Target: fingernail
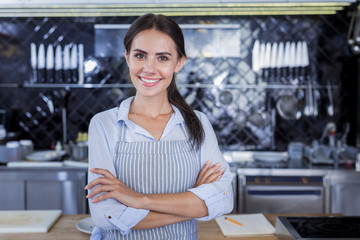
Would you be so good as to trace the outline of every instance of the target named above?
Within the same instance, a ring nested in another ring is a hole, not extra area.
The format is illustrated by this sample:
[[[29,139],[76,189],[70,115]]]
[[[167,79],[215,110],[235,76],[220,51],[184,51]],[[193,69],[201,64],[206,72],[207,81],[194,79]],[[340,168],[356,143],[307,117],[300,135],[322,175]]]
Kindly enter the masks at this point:
[[[221,163],[217,163],[216,165],[217,167],[221,166]]]
[[[209,159],[206,163],[206,165],[212,164],[211,163],[211,161]]]
[[[86,198],[89,198],[89,195],[86,195]]]
[[[86,189],[87,189],[88,185],[87,185],[83,188]]]

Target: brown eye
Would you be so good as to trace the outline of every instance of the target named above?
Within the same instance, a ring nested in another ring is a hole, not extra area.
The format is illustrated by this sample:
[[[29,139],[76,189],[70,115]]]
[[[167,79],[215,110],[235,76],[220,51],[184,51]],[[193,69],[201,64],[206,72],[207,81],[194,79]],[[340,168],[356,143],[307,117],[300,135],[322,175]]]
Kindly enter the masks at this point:
[[[135,53],[135,57],[139,59],[143,59],[146,57],[142,54],[140,53],[137,53],[136,55]]]
[[[167,61],[168,59],[168,57],[164,56],[160,56],[158,59],[161,61]]]

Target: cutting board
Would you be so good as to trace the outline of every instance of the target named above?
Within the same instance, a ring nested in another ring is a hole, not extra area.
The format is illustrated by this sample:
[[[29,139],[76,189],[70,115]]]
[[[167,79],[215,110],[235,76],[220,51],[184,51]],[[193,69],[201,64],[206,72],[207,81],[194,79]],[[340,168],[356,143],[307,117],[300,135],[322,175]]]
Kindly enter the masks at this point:
[[[48,232],[49,229],[61,215],[62,211],[60,210],[16,210],[14,211],[0,211],[0,233],[21,233]]]
[[[220,228],[224,236],[228,237],[243,236],[253,236],[270,235],[275,233],[275,228],[267,219],[263,214],[241,214],[237,215],[224,215],[215,219]],[[225,219],[225,217],[229,218],[233,220],[242,224],[241,226]]]

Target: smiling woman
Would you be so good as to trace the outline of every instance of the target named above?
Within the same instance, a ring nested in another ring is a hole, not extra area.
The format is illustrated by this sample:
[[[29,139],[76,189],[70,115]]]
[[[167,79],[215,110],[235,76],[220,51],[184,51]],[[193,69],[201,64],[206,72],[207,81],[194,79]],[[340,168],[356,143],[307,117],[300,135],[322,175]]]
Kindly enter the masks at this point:
[[[175,75],[184,65],[186,57],[182,32],[178,25],[168,17],[162,15],[146,14],[135,21],[130,27],[124,39],[126,60],[128,64],[131,80],[136,89],[136,95],[125,100],[118,107],[96,114],[91,121],[89,129],[89,182],[87,186],[90,210],[95,226],[91,239],[197,239],[196,220],[209,220],[231,211],[233,207],[232,178],[228,165],[220,152],[214,131],[207,117],[201,112],[192,110],[181,96],[176,86]]]

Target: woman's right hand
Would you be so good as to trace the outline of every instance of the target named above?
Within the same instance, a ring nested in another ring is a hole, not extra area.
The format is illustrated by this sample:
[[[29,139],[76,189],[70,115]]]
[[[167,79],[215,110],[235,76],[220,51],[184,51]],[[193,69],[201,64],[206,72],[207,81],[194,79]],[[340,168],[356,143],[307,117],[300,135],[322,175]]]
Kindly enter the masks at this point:
[[[203,184],[211,183],[216,181],[220,179],[224,173],[224,169],[219,169],[221,166],[221,164],[219,163],[211,166],[211,161],[207,161],[206,163],[201,170],[198,176],[196,183],[194,187],[197,187]]]

